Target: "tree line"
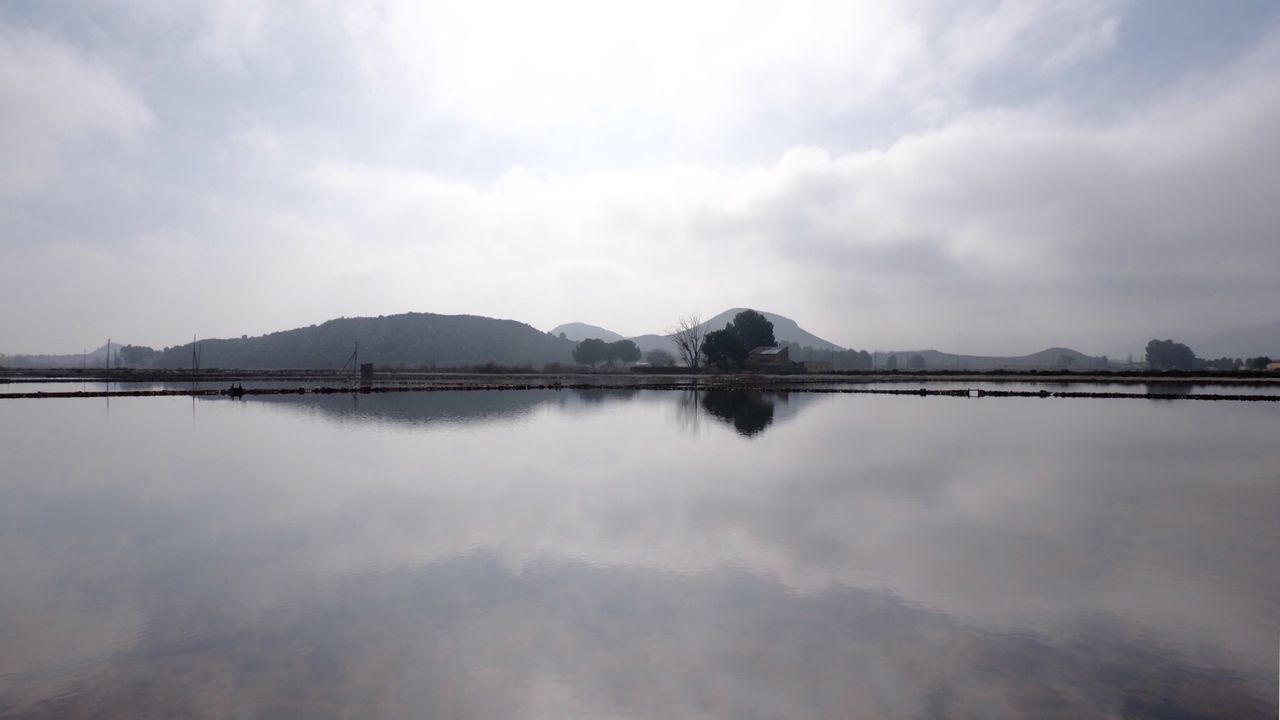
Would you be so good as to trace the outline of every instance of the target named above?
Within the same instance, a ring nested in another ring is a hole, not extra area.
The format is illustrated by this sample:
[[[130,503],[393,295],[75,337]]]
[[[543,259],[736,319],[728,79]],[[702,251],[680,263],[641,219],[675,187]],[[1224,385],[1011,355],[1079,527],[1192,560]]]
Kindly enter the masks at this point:
[[[1146,346],[1146,360],[1149,368],[1159,370],[1199,370],[1203,369],[1225,371],[1248,370],[1264,370],[1273,360],[1267,356],[1259,356],[1247,359],[1225,357],[1214,359],[1200,359],[1188,345],[1167,339],[1151,339]]]
[[[630,363],[638,361],[641,357],[641,353],[637,345],[631,340],[621,340],[610,342],[595,338],[581,340],[573,351],[573,359],[577,362],[584,365],[595,366],[600,363]]]

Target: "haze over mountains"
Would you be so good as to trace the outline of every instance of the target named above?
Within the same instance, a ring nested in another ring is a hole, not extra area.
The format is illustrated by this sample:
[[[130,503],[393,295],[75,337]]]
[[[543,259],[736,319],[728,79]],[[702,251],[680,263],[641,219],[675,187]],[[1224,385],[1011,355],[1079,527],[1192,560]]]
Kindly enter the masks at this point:
[[[546,333],[519,321],[468,315],[444,315],[413,312],[388,316],[334,319],[320,324],[251,337],[199,340],[199,363],[202,368],[262,370],[339,368],[350,359],[358,343],[360,360],[384,367],[431,368],[471,367],[489,363],[508,366],[541,367],[550,364],[575,365],[572,355],[576,343],[591,337],[613,342],[624,337],[606,328],[579,322],[564,323]],[[988,356],[952,354],[928,349],[871,352],[870,366],[942,370],[1026,369],[1059,368],[1082,370],[1108,367],[1108,359],[1059,346],[1023,356]],[[1192,347],[1200,357],[1280,356],[1280,326],[1279,322],[1250,328],[1237,328],[1206,335]],[[192,343],[158,349],[114,346],[112,365],[145,368],[191,368],[193,360]],[[810,333],[791,318],[761,310],[773,324],[776,341],[809,349],[807,359],[821,359],[850,349]],[[0,364],[12,367],[102,367],[107,363],[105,346],[87,354],[0,356]],[[663,333],[629,337],[643,352],[659,349],[676,352],[670,337]],[[731,308],[703,322],[707,330],[720,329],[744,308]]]

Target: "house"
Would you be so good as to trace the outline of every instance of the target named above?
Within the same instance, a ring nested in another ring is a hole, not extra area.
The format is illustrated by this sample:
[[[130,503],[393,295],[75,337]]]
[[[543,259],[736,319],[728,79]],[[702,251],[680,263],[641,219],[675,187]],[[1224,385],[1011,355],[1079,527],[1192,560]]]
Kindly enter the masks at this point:
[[[1268,371],[1280,371],[1280,362],[1271,362],[1266,365],[1265,369]]]
[[[749,352],[744,364],[744,369],[755,372],[792,372],[796,370],[797,364],[791,362],[789,355],[789,346],[761,346],[753,349]]]

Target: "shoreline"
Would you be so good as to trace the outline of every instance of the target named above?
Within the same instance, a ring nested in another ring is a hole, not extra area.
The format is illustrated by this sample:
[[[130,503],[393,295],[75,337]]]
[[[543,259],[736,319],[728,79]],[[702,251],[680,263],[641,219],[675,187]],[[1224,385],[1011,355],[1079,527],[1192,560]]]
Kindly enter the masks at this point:
[[[1023,373],[851,373],[796,375],[656,373],[556,373],[382,372],[363,384],[356,376],[325,371],[242,371],[190,372],[123,371],[41,371],[0,371],[0,399],[32,399],[136,397],[232,397],[286,395],[374,394],[410,392],[547,390],[622,390],[783,392],[961,397],[1068,398],[1280,402],[1280,394],[1186,392],[1193,386],[1216,386],[1221,388],[1280,387],[1280,377],[1274,376],[1139,375]],[[1144,385],[1155,391],[1140,392],[1079,390],[1075,389],[1002,390],[985,387],[922,387],[931,383],[959,384],[969,382],[982,384],[1029,383],[1048,385]],[[43,390],[24,393],[24,385],[90,383],[107,383],[106,390]],[[176,386],[190,383],[191,387],[110,389],[110,383],[157,383]],[[243,387],[243,382],[267,382],[273,386]],[[226,388],[196,388],[196,384],[227,384]],[[894,384],[902,387],[864,387],[871,384]]]

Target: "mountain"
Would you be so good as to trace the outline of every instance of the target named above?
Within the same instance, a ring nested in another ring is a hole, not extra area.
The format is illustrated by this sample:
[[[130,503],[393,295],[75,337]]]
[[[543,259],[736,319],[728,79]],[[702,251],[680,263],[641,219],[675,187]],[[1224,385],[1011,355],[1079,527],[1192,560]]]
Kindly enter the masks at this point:
[[[950,370],[1054,370],[1058,369],[1075,370],[1106,369],[1108,365],[1108,358],[1089,356],[1069,348],[1054,347],[1025,356],[978,356],[953,354],[932,350],[877,352],[873,354],[875,369],[885,369],[890,362],[890,358],[896,358],[897,369]],[[923,360],[923,367],[911,368],[911,358],[917,355]]]
[[[0,355],[0,366],[12,368],[82,368],[105,368],[107,364],[107,345],[103,345],[86,353],[64,354],[16,354],[9,356]],[[113,366],[119,362],[118,355],[122,345],[114,342],[111,348]]]
[[[1191,337],[1187,340],[1197,356],[1208,359],[1224,357],[1245,358],[1260,356],[1280,357],[1280,321],[1260,325],[1232,328],[1215,332],[1198,337]]]
[[[780,344],[793,343],[821,350],[841,350],[845,348],[810,333],[802,328],[792,319],[766,311],[758,311],[773,324],[775,340]],[[675,347],[669,335],[648,334],[629,338],[644,352],[659,348],[675,353]],[[703,322],[702,326],[708,331],[723,329],[735,316],[747,308],[734,308],[725,311]]]
[[[611,342],[624,339],[622,335],[600,327],[580,322],[570,322],[555,327],[549,333],[558,338],[563,333],[568,340],[576,342],[587,339],[595,338]]]
[[[764,311],[756,310],[773,324],[774,338],[780,344],[788,344],[792,343],[810,347],[820,350],[844,350],[844,348],[810,333],[801,328],[795,321],[787,317]],[[733,320],[738,313],[743,312],[747,308],[734,308],[725,311],[705,321],[704,325],[709,331],[722,329]]]
[[[541,365],[554,362],[572,364],[573,342],[546,334],[521,322],[466,315],[442,315],[427,313],[410,313],[388,316],[335,319],[316,325],[254,337],[202,340],[198,343],[202,368],[245,369],[339,369],[350,357],[356,342],[359,346],[359,361],[382,366],[428,366],[453,367],[495,363],[507,365]],[[166,368],[190,368],[192,353],[190,344],[166,349],[147,365]]]

